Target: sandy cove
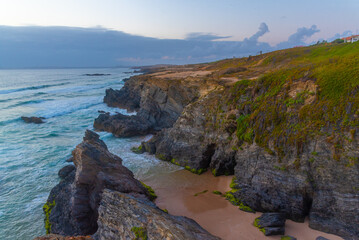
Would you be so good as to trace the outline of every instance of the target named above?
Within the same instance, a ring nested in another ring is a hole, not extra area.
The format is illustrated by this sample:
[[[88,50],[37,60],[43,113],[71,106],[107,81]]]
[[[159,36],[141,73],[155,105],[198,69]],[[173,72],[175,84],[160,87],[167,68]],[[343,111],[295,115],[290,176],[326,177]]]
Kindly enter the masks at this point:
[[[225,240],[243,240],[280,239],[280,236],[265,237],[259,230],[252,225],[256,217],[260,217],[261,213],[251,213],[243,212],[233,205],[222,196],[214,194],[213,191],[217,190],[223,193],[230,190],[229,185],[233,176],[225,176],[215,177],[209,172],[199,175],[193,174],[185,170],[181,170],[169,173],[162,173],[144,180],[144,182],[152,187],[158,196],[156,203],[160,208],[168,210],[170,214],[189,217],[197,221],[198,223],[212,234],[220,237]],[[297,223],[287,219],[286,224],[286,235],[294,236],[299,240],[315,240],[317,236],[322,236],[332,240],[340,240],[340,237],[311,229],[308,225],[308,220],[304,223]],[[201,193],[207,189],[207,192]],[[195,193],[200,193],[196,196]]]

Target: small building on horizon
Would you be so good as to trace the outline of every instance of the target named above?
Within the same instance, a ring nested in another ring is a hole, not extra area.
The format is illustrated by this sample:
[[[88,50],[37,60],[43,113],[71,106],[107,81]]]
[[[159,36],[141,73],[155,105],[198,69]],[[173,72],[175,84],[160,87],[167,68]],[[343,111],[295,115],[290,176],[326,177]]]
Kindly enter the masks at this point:
[[[344,40],[344,43],[352,43],[358,41],[359,41],[359,35],[353,35],[349,37],[342,38],[340,39]]]

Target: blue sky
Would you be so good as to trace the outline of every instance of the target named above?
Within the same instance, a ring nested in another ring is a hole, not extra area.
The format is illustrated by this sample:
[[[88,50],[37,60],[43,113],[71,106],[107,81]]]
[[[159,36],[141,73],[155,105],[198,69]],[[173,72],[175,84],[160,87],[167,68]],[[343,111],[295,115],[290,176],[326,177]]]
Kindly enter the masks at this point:
[[[55,34],[53,26],[79,27],[67,29],[68,36],[61,36],[61,41],[73,42],[73,46],[66,45],[62,52],[64,57],[74,51],[74,46],[82,45],[96,47],[94,38],[90,44],[84,37],[79,37],[78,33],[84,33],[83,28],[104,33],[101,38],[95,34],[99,42],[104,41],[114,48],[110,49],[112,65],[125,64],[124,58],[135,64],[156,63],[166,60],[175,63],[197,62],[217,59],[233,55],[242,56],[253,54],[261,50],[267,51],[315,42],[324,39],[332,39],[337,36],[359,33],[359,0],[353,0],[303,0],[299,1],[289,0],[278,0],[274,1],[264,0],[185,0],[178,1],[168,0],[15,0],[0,0],[0,35],[0,52],[5,51],[10,58],[0,57],[0,67],[6,65],[5,60],[20,58],[16,48],[25,47],[18,42],[25,41],[28,47],[35,47],[28,43],[47,33]],[[127,51],[132,34],[140,38],[143,46],[142,51],[161,50],[158,44],[153,44],[159,49],[154,49],[152,44],[160,39],[166,39],[160,43],[168,52],[162,50],[160,55],[147,55],[146,57],[135,51]],[[108,30],[119,31],[115,38],[113,33],[112,38],[117,44],[109,43]],[[55,49],[50,48],[51,43],[47,43],[47,53],[53,57]],[[181,55],[174,49],[185,46],[187,52]],[[203,49],[203,44],[199,44],[198,40],[206,42],[208,48]],[[74,33],[76,28],[78,38],[69,40]],[[47,28],[37,28],[33,26],[47,26]],[[170,39],[178,39],[183,41],[170,41]],[[18,28],[6,28],[6,26],[13,26]],[[219,54],[222,48],[225,54]],[[15,48],[14,38],[18,43]],[[220,41],[225,43],[212,43]],[[112,53],[118,51],[118,55]],[[209,48],[214,50],[209,52]]]
[[[0,0],[0,25],[18,25],[61,26],[94,27],[98,26],[123,31],[128,33],[159,38],[183,38],[190,32],[207,32],[225,36],[233,36],[230,40],[242,40],[255,32],[260,23],[265,22],[271,30],[261,40],[274,44],[286,40],[290,34],[300,27],[309,27],[315,23],[321,31],[308,41],[318,38],[328,38],[337,33],[350,30],[356,33],[359,29],[359,0],[303,0],[299,1],[287,0],[184,0],[178,1],[168,0],[32,0]]]

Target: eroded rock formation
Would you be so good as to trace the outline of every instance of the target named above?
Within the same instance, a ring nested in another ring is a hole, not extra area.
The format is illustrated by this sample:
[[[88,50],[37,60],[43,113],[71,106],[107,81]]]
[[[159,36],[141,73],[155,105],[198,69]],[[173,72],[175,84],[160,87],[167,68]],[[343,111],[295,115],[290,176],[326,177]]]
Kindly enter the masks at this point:
[[[104,101],[108,106],[123,108],[129,111],[137,111],[136,115],[129,116],[121,114],[112,115],[104,113],[99,116],[94,122],[94,128],[98,130],[110,132],[119,137],[125,137],[139,135],[156,132],[162,129],[171,127],[180,115],[184,107],[197,99],[206,92],[214,88],[218,84],[214,82],[205,84],[207,80],[198,80],[185,83],[178,79],[174,79],[168,80],[165,75],[161,77],[143,75],[132,77],[125,83],[124,87],[120,90],[107,89]]]
[[[98,207],[100,203],[102,191],[106,188],[126,193],[139,198],[147,198],[149,194],[144,186],[137,180],[133,177],[133,173],[122,165],[122,160],[117,156],[110,153],[105,144],[96,133],[87,130],[82,143],[78,145],[73,152],[73,162],[76,168],[66,167],[59,172],[61,176],[62,180],[51,192],[46,205],[52,206],[47,220],[48,232],[69,236],[94,234],[97,230]]]
[[[141,239],[177,239],[181,240],[192,239],[196,240],[213,239],[220,239],[211,235],[192,220],[184,217],[173,216],[159,209],[151,201],[154,197],[153,190],[133,177],[133,173],[122,165],[122,159],[108,151],[107,147],[97,134],[87,129],[83,142],[78,145],[72,153],[72,160],[75,166],[69,164],[59,171],[60,183],[53,188],[44,207],[45,215],[45,227],[49,233],[53,233],[36,239],[61,240],[74,239],[83,240],[92,239],[92,236],[80,237],[95,234],[94,239],[108,240],[113,239],[134,239],[145,234],[147,238]],[[79,236],[71,239],[67,236]]]

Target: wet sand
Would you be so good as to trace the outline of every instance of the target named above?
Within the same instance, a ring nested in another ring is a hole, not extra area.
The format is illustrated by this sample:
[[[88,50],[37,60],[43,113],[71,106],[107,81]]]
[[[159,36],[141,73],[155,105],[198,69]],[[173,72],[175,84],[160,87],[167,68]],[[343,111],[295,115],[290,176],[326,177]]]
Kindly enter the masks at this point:
[[[153,188],[158,196],[156,203],[160,208],[168,210],[170,214],[189,217],[195,220],[204,228],[212,234],[227,240],[241,240],[280,239],[280,236],[265,237],[259,230],[252,225],[255,218],[261,215],[261,213],[247,213],[240,210],[231,204],[223,197],[212,193],[215,189],[224,193],[230,189],[229,186],[232,176],[213,177],[211,173],[207,172],[199,176],[191,173],[185,170],[180,170],[170,173],[163,173],[142,180]],[[308,222],[302,223],[298,223],[288,220],[286,222],[286,235],[290,235],[295,237],[299,240],[315,240],[317,236],[322,236],[332,240],[338,240],[343,238],[314,230],[308,227]],[[197,192],[201,194],[194,196]],[[201,193],[206,190],[207,192]]]

